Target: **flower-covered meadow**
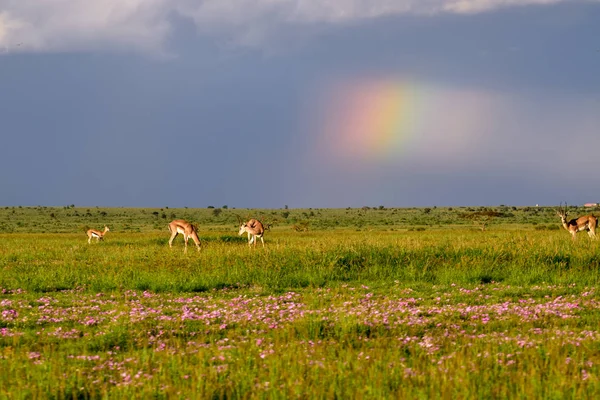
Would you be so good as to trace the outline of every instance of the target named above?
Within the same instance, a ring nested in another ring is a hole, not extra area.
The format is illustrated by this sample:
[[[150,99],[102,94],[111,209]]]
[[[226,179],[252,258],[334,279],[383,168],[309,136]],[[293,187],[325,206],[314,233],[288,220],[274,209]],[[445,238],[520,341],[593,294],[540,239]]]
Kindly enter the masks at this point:
[[[42,294],[2,288],[0,306],[0,393],[5,397],[39,397],[158,396],[187,398],[210,397],[386,397],[390,396],[465,397],[529,396],[534,397],[588,397],[597,392],[600,375],[600,301],[594,288],[553,285],[517,287],[494,283],[466,288],[459,285],[442,286],[416,291],[396,283],[385,290],[374,290],[366,285],[293,291],[270,295],[226,289],[199,294],[161,293],[128,290],[120,293],[89,293],[82,288]]]

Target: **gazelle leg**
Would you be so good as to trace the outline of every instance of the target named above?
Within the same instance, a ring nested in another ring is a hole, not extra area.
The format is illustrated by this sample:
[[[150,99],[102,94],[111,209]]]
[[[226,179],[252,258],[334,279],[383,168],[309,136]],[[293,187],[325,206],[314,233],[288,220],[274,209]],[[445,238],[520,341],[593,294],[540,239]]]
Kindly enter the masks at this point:
[[[170,238],[169,243],[170,248],[172,248],[172,243],[175,238],[178,234],[178,232],[176,231],[172,233]]]
[[[201,243],[197,235],[193,236],[192,235],[192,240],[193,240],[197,248],[197,251],[200,252],[201,247]]]
[[[262,243],[263,249],[264,247],[264,240],[263,236],[260,237]]]

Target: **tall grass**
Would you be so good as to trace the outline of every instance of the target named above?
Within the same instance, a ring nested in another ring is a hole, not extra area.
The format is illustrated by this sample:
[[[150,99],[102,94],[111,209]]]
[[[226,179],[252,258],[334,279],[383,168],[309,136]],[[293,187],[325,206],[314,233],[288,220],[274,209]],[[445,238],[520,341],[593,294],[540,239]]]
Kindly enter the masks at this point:
[[[497,282],[525,285],[543,283],[594,285],[598,283],[600,259],[597,243],[584,238],[574,243],[562,232],[526,232],[502,231],[484,233],[466,230],[423,232],[372,232],[368,234],[352,231],[298,233],[273,232],[268,234],[266,247],[249,248],[245,241],[224,232],[204,236],[201,253],[192,249],[183,254],[181,241],[176,241],[173,249],[168,248],[166,234],[113,234],[103,242],[88,244],[81,235],[60,234],[48,235],[13,234],[0,235],[0,287],[42,292],[84,287],[91,291],[140,290],[187,292],[207,291],[214,288],[259,286],[268,291],[278,291],[309,287],[337,286],[343,283],[371,283],[383,286],[399,280],[405,285],[458,283],[469,284]]]

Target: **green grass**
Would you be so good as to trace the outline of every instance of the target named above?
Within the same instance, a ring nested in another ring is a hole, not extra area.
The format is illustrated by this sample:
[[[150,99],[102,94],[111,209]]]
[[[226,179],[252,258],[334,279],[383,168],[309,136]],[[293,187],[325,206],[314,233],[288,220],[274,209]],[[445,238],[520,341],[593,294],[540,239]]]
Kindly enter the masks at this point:
[[[84,235],[62,234],[43,235],[23,234],[0,234],[0,288],[18,288],[39,293],[83,287],[92,291],[151,290],[157,292],[193,292],[230,287],[246,287],[257,286],[273,292],[302,288],[335,287],[345,283],[370,283],[383,286],[397,280],[407,285],[460,283],[473,284],[496,282],[525,285],[542,283],[597,285],[599,277],[598,242],[582,237],[574,244],[565,232],[520,232],[512,230],[489,232],[456,229],[425,232],[400,232],[374,231],[367,235],[361,232],[339,230],[332,234],[326,231],[305,233],[273,231],[267,234],[267,247],[248,248],[246,242],[224,232],[202,235],[202,250],[199,254],[193,247],[185,255],[181,238],[170,250],[167,245],[168,235],[155,233],[122,234],[114,233],[103,242],[88,245]]]
[[[19,207],[0,209],[0,353],[0,398],[440,398],[596,398],[600,393],[600,297],[597,292],[600,275],[600,241],[591,241],[582,233],[574,243],[567,232],[560,230],[552,209],[497,207],[483,232],[469,215],[490,211],[477,208],[310,210],[224,210],[216,216],[212,209],[98,209]],[[235,213],[268,216],[276,224],[265,236],[266,247],[249,248],[245,238],[237,236]],[[184,253],[181,236],[169,250],[166,223],[171,214],[197,222],[203,250]],[[99,228],[106,224],[112,228],[103,242],[88,244],[84,226]],[[308,220],[309,232],[294,229]]]

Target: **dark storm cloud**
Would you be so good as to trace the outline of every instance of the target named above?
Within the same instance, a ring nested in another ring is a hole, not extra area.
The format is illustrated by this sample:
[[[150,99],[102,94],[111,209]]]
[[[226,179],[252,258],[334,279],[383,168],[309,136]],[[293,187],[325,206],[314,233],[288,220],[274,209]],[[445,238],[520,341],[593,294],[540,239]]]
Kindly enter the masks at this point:
[[[267,31],[258,32],[237,23],[228,36],[216,30],[198,29],[199,14],[168,11],[169,36],[144,36],[145,49],[157,49],[158,56],[106,50],[116,38],[108,37],[101,48],[87,51],[80,40],[77,53],[8,53],[0,56],[0,118],[3,122],[0,152],[0,205],[208,206],[261,207],[304,206],[321,207],[373,205],[522,204],[568,201],[572,203],[593,200],[598,183],[590,151],[575,150],[577,157],[565,157],[576,149],[597,148],[600,107],[600,52],[598,48],[600,6],[596,3],[562,3],[550,6],[519,7],[476,13],[421,15],[383,13],[375,19],[351,19],[334,24],[327,10],[290,27],[274,22]],[[306,127],[322,84],[338,78],[398,74],[443,87],[459,87],[491,94],[499,108],[480,147],[461,157],[461,163],[447,164],[416,154],[413,163],[397,160],[361,165],[350,171],[337,168],[314,152],[315,132]],[[148,11],[139,26],[141,31],[151,25],[159,11]],[[128,44],[135,47],[135,34]]]

